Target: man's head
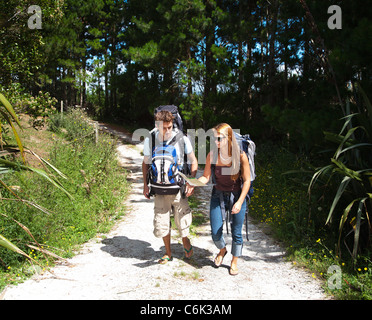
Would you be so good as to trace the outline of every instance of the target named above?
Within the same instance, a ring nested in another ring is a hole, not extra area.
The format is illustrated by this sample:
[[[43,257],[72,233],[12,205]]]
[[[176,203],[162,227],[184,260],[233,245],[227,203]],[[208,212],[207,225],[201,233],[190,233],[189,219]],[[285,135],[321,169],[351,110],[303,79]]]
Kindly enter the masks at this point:
[[[168,140],[171,138],[173,127],[173,122],[174,118],[171,112],[167,111],[159,111],[155,116],[155,124],[159,131],[159,138],[163,140]]]

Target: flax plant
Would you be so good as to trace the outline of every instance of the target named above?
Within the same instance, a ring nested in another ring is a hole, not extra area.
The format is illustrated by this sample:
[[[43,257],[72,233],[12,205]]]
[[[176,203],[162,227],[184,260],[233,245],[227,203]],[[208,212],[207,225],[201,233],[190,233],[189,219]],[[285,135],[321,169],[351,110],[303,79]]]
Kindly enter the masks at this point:
[[[8,174],[16,170],[23,170],[30,171],[41,176],[56,187],[65,193],[72,199],[72,196],[66,191],[58,180],[52,173],[52,171],[61,177],[67,179],[65,175],[56,168],[30,150],[24,147],[17,130],[17,127],[22,130],[20,122],[12,106],[2,93],[0,96],[0,175]],[[35,262],[35,260],[6,238],[0,234],[0,246],[22,255]],[[44,212],[49,213],[46,209],[30,201],[20,198],[0,179],[1,188],[6,188],[16,198],[10,199],[0,198],[0,201],[14,200],[22,202],[26,205],[32,206]],[[17,145],[11,145],[4,141],[3,136],[3,122],[11,127]],[[25,153],[29,153],[41,162],[45,169],[45,170],[28,166],[26,162]],[[1,218],[10,218],[22,228],[37,243],[28,228],[8,215],[0,212]],[[15,160],[17,155],[21,155],[21,163]],[[45,250],[41,249],[39,245],[38,251],[45,253]]]
[[[341,254],[342,236],[344,235],[344,244],[355,262],[358,253],[361,249],[360,242],[361,237],[365,238],[364,244],[365,248],[371,245],[371,234],[372,182],[372,105],[363,90],[358,86],[358,91],[363,98],[364,104],[358,107],[358,113],[351,113],[350,108],[350,101],[347,105],[347,116],[343,118],[344,124],[339,134],[329,132],[325,132],[325,139],[338,145],[329,165],[319,169],[313,176],[309,186],[309,193],[313,187],[316,181],[321,177],[327,178],[325,184],[328,186],[335,182],[338,184],[337,190],[331,205],[326,222],[326,224],[331,224],[337,217],[339,229],[337,248],[339,257]],[[347,243],[346,238],[354,233],[352,250]],[[349,230],[345,231],[345,227],[348,220]]]

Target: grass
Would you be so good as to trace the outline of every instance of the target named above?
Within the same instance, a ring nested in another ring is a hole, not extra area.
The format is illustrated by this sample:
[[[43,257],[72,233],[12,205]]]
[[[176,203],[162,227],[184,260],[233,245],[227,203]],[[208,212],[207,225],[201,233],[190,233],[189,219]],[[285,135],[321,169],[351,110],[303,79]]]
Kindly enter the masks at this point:
[[[23,131],[23,140],[25,145],[50,162],[66,175],[68,179],[61,182],[66,190],[75,197],[72,201],[63,193],[38,176],[28,172],[20,172],[16,171],[6,176],[2,176],[2,180],[21,198],[34,202],[47,209],[49,213],[43,212],[18,201],[0,201],[0,211],[12,218],[27,226],[39,244],[45,249],[65,258],[73,256],[79,246],[99,233],[106,233],[116,220],[126,212],[122,203],[127,194],[128,186],[124,170],[119,165],[116,154],[116,142],[107,135],[100,135],[98,143],[95,142],[94,130],[87,122],[84,114],[76,112],[64,116],[63,122],[59,121],[58,126],[52,125],[54,132],[47,130],[37,131],[29,126]],[[54,259],[29,246],[35,246],[34,242],[22,228],[10,219],[0,218],[0,230],[3,235],[15,243],[39,263],[41,267],[37,271],[42,272],[52,265]],[[35,272],[28,261],[18,255],[0,247],[0,290],[4,288],[7,284],[20,282]],[[11,192],[4,188],[0,190],[2,198],[15,198]]]
[[[324,227],[328,210],[323,204],[321,205],[308,196],[307,188],[311,178],[305,171],[299,176],[282,174],[291,170],[302,170],[305,161],[284,149],[267,144],[261,145],[257,151],[256,164],[257,179],[254,183],[254,193],[250,206],[250,214],[257,222],[268,226],[274,236],[286,246],[288,254],[288,258],[294,266],[305,267],[310,271],[313,277],[323,281],[325,291],[332,295],[337,299],[372,299],[372,264],[368,254],[361,255],[354,266],[347,252],[341,258],[335,254],[334,246],[337,238],[337,233],[334,229]],[[330,290],[328,284],[328,279],[334,274],[330,272],[330,266],[339,266],[342,274],[341,288]]]

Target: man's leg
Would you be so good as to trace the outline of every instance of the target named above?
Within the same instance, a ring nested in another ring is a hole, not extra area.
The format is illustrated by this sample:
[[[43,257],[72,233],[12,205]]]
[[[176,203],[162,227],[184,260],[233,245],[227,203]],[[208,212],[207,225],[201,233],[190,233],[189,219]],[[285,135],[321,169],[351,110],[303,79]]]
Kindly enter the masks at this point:
[[[175,222],[181,236],[183,244],[185,256],[186,258],[190,258],[193,254],[192,246],[190,241],[188,237],[189,233],[189,228],[192,221],[192,217],[191,210],[189,206],[187,198],[183,198],[179,192],[172,203],[175,218]]]
[[[185,255],[186,258],[190,258],[193,254],[193,251],[191,243],[188,237],[182,237],[183,247],[184,247]]]
[[[171,238],[171,232],[169,232],[169,234],[167,236],[163,237],[163,240],[165,247],[166,254],[170,259],[172,255],[171,250],[170,240]]]
[[[162,238],[165,246],[166,254],[158,262],[163,264],[168,262],[172,258],[171,253],[170,239],[171,239],[170,215],[172,209],[171,205],[172,199],[168,196],[156,195],[154,203],[154,235],[159,238]]]

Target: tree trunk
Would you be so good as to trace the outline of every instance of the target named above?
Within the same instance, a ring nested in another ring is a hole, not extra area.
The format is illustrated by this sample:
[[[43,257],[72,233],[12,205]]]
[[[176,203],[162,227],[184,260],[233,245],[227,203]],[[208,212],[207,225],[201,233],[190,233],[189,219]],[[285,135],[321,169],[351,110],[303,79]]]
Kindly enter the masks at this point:
[[[274,96],[275,92],[275,88],[274,80],[276,72],[275,53],[275,44],[277,27],[278,9],[278,0],[275,0],[272,4],[269,17],[271,21],[269,29],[269,48],[268,71],[268,103],[273,106],[275,101]]]

